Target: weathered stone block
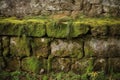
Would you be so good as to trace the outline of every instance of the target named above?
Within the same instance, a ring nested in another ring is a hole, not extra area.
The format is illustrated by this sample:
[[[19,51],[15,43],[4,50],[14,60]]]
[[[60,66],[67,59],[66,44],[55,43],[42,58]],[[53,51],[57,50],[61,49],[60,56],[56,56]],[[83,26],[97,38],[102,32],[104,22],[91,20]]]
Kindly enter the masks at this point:
[[[23,70],[36,73],[43,73],[46,68],[44,67],[48,66],[46,64],[46,60],[44,59],[38,59],[35,57],[29,57],[22,59],[22,70]]]
[[[84,51],[85,49],[85,56],[88,57],[92,56],[99,57],[120,57],[120,40],[118,39],[113,38],[103,39],[95,39],[94,38],[90,39],[90,40],[85,42]]]
[[[83,56],[83,44],[82,40],[77,40],[79,39],[73,40],[61,40],[58,39],[54,40],[51,44],[51,55],[59,57],[69,57],[82,58]]]
[[[70,25],[64,23],[58,24],[54,22],[49,22],[51,23],[48,23],[46,27],[47,27],[47,35],[50,37],[63,38],[67,38],[65,37],[69,36],[69,29],[70,28],[66,27]]]
[[[41,57],[48,57],[48,53],[49,47],[48,47],[50,39],[46,38],[36,38],[32,39],[31,45],[32,47],[33,55],[37,56],[38,58]]]
[[[95,37],[100,36],[106,36],[108,33],[108,27],[106,25],[103,25],[99,26],[93,26],[95,27],[90,26],[92,27],[91,30],[92,36],[97,36]]]
[[[30,56],[31,52],[30,51],[30,46],[28,45],[30,45],[29,41],[30,43],[30,38],[27,38],[25,35],[21,37],[12,37],[10,41],[10,54],[13,56],[20,56],[18,57]]]
[[[6,57],[5,59],[7,67],[6,65],[6,69],[9,71],[15,71],[20,70],[20,59],[16,57]]]
[[[28,20],[30,21],[15,20],[11,18],[12,19],[4,20],[3,19],[3,23],[1,20],[0,25],[0,35],[10,35],[14,36],[12,35],[17,36],[24,35],[24,34],[28,36],[31,36],[40,37],[45,35],[45,28],[44,23],[32,20],[33,21]]]
[[[103,0],[87,0],[92,4],[100,4],[102,1]]]
[[[87,33],[89,30],[89,25],[79,22],[73,22],[70,33],[71,38],[72,37],[76,37],[87,34]]]
[[[0,57],[2,54],[2,37],[0,37]]]
[[[5,60],[4,62],[3,57],[0,57],[0,71],[2,71],[5,66]]]
[[[91,58],[84,58],[80,60],[78,60],[74,58],[73,60],[72,58],[71,64],[72,62],[71,69],[73,72],[82,74],[92,72],[93,68],[93,59]]]
[[[108,61],[109,62],[108,67],[108,71],[111,72],[115,72],[116,74],[116,72],[120,73],[120,58],[109,58]]]
[[[71,63],[71,59],[67,58],[54,58],[52,61],[52,66],[51,64],[52,68],[52,71],[57,72],[61,71],[68,72],[70,69]],[[58,67],[58,65],[59,65],[59,66]]]
[[[94,62],[93,67],[94,65],[93,70],[96,71],[102,71],[107,72],[107,66],[108,68],[107,63],[107,59],[101,58],[94,58]]]
[[[10,48],[10,38],[8,37],[2,37],[2,45],[3,51],[2,52],[3,56],[7,56],[9,54]]]
[[[119,36],[120,34],[120,24],[116,24],[109,27],[109,34],[113,36]]]

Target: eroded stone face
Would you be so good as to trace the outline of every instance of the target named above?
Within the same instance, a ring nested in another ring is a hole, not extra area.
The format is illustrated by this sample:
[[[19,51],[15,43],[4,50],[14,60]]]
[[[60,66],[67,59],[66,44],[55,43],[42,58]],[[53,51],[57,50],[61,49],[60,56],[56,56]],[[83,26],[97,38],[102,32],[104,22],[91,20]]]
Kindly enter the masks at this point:
[[[82,50],[83,45],[81,44],[83,44],[81,40],[67,40],[69,41],[65,40],[60,40],[58,39],[54,41],[51,43],[51,55],[59,57],[74,57],[79,58],[83,57],[83,51],[82,53],[83,48]]]
[[[57,72],[61,71],[68,72],[70,69],[71,64],[71,60],[68,58],[54,58],[52,61],[52,68],[53,72]]]
[[[120,58],[111,58],[107,60],[109,60],[108,64],[109,62],[109,65],[108,68],[109,66],[108,71],[111,72],[120,72]]]
[[[88,73],[92,71],[93,69],[93,59],[91,58],[84,58],[80,60],[74,59],[72,59],[71,64],[72,62],[71,69],[73,72],[83,74],[87,72]]]
[[[30,43],[30,38],[28,38],[24,36],[25,37],[15,37],[11,38],[10,43],[10,53],[12,56],[16,56],[21,57],[30,56],[31,52],[30,51],[30,45],[29,41]]]
[[[117,11],[119,12],[120,8],[119,9],[120,5],[120,1],[118,0],[28,0],[30,1],[26,0],[18,0],[16,1],[12,0],[6,1],[8,0],[1,0],[0,3],[0,14],[6,16],[15,16],[22,17],[28,15],[42,15],[40,14],[49,15],[52,11],[54,13],[56,11],[58,12],[67,10],[68,11],[80,11],[78,10],[85,12],[84,14],[88,15],[89,16],[99,16],[105,13],[110,14],[111,14],[115,13],[114,16],[120,16],[119,13],[112,11],[111,13],[107,12],[110,8],[115,9],[113,8],[117,8]],[[108,7],[107,11],[103,9],[104,6],[107,6]],[[43,11],[48,11],[49,13],[44,14]],[[102,13],[101,10],[104,10]],[[102,5],[103,7],[101,7]],[[51,12],[49,12],[50,10]],[[92,6],[94,7],[91,7]]]
[[[120,40],[118,39],[110,38],[108,39],[91,39],[85,43],[85,48],[84,46],[85,52],[85,56],[89,56],[90,58],[90,56],[103,57],[119,57],[120,55]]]
[[[32,47],[33,55],[34,55],[39,58],[42,57],[48,57],[49,52],[48,54],[49,47],[48,47],[50,39],[42,38],[36,38],[32,39],[31,45]]]

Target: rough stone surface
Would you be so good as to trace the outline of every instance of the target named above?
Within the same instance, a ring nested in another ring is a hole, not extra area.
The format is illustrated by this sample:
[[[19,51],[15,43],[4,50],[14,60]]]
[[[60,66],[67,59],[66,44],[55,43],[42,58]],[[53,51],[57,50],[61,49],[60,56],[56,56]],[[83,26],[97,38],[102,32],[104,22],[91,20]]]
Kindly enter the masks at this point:
[[[51,43],[51,55],[59,57],[71,57],[82,58],[83,56],[83,42],[82,41],[78,39],[79,40],[75,39],[77,40],[68,40],[70,41],[66,40],[60,40],[59,39],[55,40],[55,41]]]
[[[9,55],[10,46],[9,48],[10,40],[10,38],[8,37],[2,37],[2,43],[3,53],[2,51],[3,56],[5,56]]]
[[[118,72],[119,74],[120,70],[120,59],[118,58],[110,58],[109,60],[108,58],[109,64],[109,70],[107,71],[112,72]]]
[[[76,73],[84,74],[85,73],[90,73],[88,72],[93,70],[93,65],[92,67],[93,63],[93,59],[91,58],[84,58],[80,60],[74,59],[72,59],[72,61],[71,70]]]
[[[54,72],[65,71],[63,72],[68,72],[70,69],[71,64],[71,60],[68,58],[54,58],[52,61],[52,69]],[[58,67],[58,65],[59,65],[59,66]]]
[[[15,57],[6,57],[5,60],[7,64],[6,65],[6,69],[9,71],[13,71],[20,70],[20,59]]]
[[[39,58],[40,57],[48,57],[48,53],[49,47],[48,48],[49,43],[48,43],[50,39],[42,38],[34,38],[36,39],[32,39],[32,44],[31,42],[33,54],[34,55]]]
[[[22,69],[26,71],[37,73],[41,72],[40,71],[40,69],[42,65],[40,64],[41,62],[35,57],[26,57],[28,58],[24,58],[22,61]]]
[[[84,48],[85,52],[85,56],[88,57],[92,56],[99,57],[120,57],[120,43],[119,45],[120,41],[119,39],[110,38],[108,39],[101,39],[103,40],[99,39],[93,39],[95,38],[91,39],[85,43],[85,47]]]
[[[30,38],[28,38],[24,36],[20,38],[16,37],[11,38],[10,45],[10,54],[14,56],[25,57],[26,56],[30,56],[31,52],[30,51],[30,45],[29,44]]]
[[[119,5],[120,1],[118,0],[28,0],[30,1],[24,0],[18,0],[16,1],[12,0],[6,1],[8,0],[1,0],[0,3],[0,15],[9,16],[18,16],[20,17],[28,15],[46,15],[53,14],[50,12],[59,12],[67,10],[68,11],[77,11],[75,10],[84,12],[89,16],[100,16],[100,15],[105,13],[110,14],[114,16],[120,16],[119,14],[120,12],[120,3]],[[45,14],[44,12],[49,12]],[[106,7],[108,8],[105,8]]]

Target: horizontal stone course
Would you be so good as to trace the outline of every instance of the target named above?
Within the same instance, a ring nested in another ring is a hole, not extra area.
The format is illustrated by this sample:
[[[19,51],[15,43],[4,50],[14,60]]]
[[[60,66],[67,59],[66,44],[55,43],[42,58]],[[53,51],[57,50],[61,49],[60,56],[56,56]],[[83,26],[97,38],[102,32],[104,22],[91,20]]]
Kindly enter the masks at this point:
[[[119,36],[120,30],[119,31],[120,24],[120,20],[118,19],[110,18],[106,19],[98,18],[83,18],[76,20],[71,19],[70,17],[64,16],[62,18],[58,18],[58,19],[54,16],[56,18],[50,18],[49,20],[49,16],[47,19],[27,19],[19,20],[15,18],[11,18],[1,19],[0,24],[0,35],[15,36],[19,36],[24,35],[34,37],[41,37],[46,36],[54,38],[72,38],[79,37],[85,35],[90,35],[90,32],[92,36],[108,36],[106,35],[115,36]],[[59,15],[58,17],[60,17]]]

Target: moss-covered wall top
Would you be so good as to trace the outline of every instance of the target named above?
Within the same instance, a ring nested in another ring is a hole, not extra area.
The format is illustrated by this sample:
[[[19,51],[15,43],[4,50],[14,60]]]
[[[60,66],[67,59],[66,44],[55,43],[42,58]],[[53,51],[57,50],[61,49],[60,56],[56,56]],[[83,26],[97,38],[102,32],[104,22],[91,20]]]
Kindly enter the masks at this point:
[[[105,15],[110,16],[108,15],[116,16],[120,16],[120,0],[0,0],[0,15],[9,16],[17,16],[19,17],[27,15],[48,15],[56,13],[63,13],[67,15],[71,15],[73,16],[80,13],[90,16],[100,16],[102,15],[107,16]]]

